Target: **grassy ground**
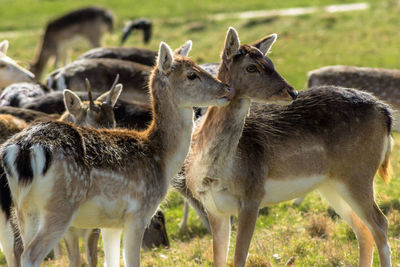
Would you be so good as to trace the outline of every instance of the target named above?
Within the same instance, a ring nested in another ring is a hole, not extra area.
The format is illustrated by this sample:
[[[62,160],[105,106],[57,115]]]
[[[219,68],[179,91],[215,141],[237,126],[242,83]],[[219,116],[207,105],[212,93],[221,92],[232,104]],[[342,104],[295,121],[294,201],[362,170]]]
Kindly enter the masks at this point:
[[[400,5],[400,0],[370,1],[371,9],[364,11],[331,14],[323,13],[293,17],[275,17],[270,19],[211,21],[204,19],[208,13],[275,8],[297,7],[299,1],[227,1],[157,1],[153,0],[132,2],[126,0],[110,1],[100,0],[98,4],[112,9],[117,18],[117,29],[115,33],[106,37],[104,41],[106,45],[118,45],[123,21],[140,16],[145,16],[154,20],[154,38],[146,48],[157,49],[160,40],[164,40],[174,48],[191,38],[194,44],[191,55],[199,63],[218,61],[219,55],[228,26],[235,26],[243,43],[250,43],[269,33],[276,32],[280,36],[270,56],[283,76],[299,90],[305,87],[307,72],[318,67],[335,64],[346,64],[400,69],[400,37],[398,33]],[[355,266],[358,258],[357,241],[349,228],[339,219],[333,216],[327,205],[316,193],[308,196],[300,207],[293,207],[288,202],[271,207],[268,214],[260,215],[250,250],[248,266],[283,266],[292,261],[298,266]],[[188,233],[179,233],[178,226],[182,210],[182,200],[176,192],[171,192],[166,200],[162,205],[166,213],[171,245],[171,249],[160,249],[142,253],[143,266],[212,266],[211,238],[192,212],[189,221],[190,228]],[[62,13],[71,8],[91,3],[87,1],[46,1],[32,0],[22,1],[0,0],[0,31],[32,30],[33,34],[9,39],[10,43],[9,55],[25,64],[33,59],[39,37],[35,32],[50,18]],[[392,157],[394,173],[391,183],[386,186],[377,178],[376,189],[378,202],[387,214],[390,225],[389,233],[394,266],[400,266],[400,167],[399,163],[400,136],[395,134],[396,143]],[[347,3],[357,1],[324,1],[308,0],[302,2],[301,6]],[[133,34],[127,45],[141,46],[141,36]],[[63,260],[46,262],[44,266],[64,266],[68,263],[64,256]],[[86,44],[82,44],[74,57],[89,48]],[[0,265],[5,264],[4,257],[0,256]],[[231,262],[233,248],[232,243],[229,258]],[[373,264],[378,266],[377,253]],[[103,259],[100,251],[101,263]]]

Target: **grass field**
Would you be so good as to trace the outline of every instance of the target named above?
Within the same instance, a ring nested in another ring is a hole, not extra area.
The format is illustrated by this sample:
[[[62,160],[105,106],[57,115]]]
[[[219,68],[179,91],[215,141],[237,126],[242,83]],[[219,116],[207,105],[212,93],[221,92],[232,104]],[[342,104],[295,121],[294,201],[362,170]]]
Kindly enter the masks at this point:
[[[400,43],[399,24],[400,0],[364,1],[370,4],[369,10],[341,13],[320,13],[291,17],[276,17],[264,19],[212,21],[205,18],[210,14],[251,10],[349,3],[361,1],[308,0],[302,1],[271,1],[260,0],[250,1],[209,0],[201,1],[158,1],[154,0],[140,1],[117,0],[113,1],[99,0],[97,4],[112,9],[117,19],[116,31],[104,39],[106,46],[118,45],[124,21],[141,16],[154,20],[154,34],[151,43],[145,47],[141,42],[141,36],[134,34],[128,41],[127,45],[157,49],[160,41],[165,41],[175,48],[188,39],[193,40],[192,58],[199,63],[218,62],[227,28],[234,25],[243,43],[250,43],[272,32],[278,33],[279,37],[270,56],[279,72],[295,87],[300,90],[305,87],[307,72],[325,65],[342,64],[400,69]],[[270,207],[268,213],[260,215],[248,258],[248,266],[283,266],[294,261],[293,266],[356,266],[358,258],[357,242],[349,227],[334,215],[317,193],[310,194],[300,207],[293,207],[289,202]],[[178,227],[182,211],[183,199],[175,192],[170,192],[166,201],[162,203],[167,219],[167,226],[171,243],[171,249],[159,249],[142,253],[142,266],[212,266],[212,247],[211,238],[192,211],[190,216],[188,233],[180,233]],[[18,37],[8,38],[10,42],[9,55],[25,65],[33,60],[40,37],[37,33],[47,20],[74,8],[84,5],[89,5],[92,1],[0,0],[0,32],[23,31],[33,31]],[[376,178],[376,195],[390,222],[389,232],[393,266],[400,266],[400,136],[395,134],[395,145],[391,160],[394,172],[389,186],[384,184]],[[47,261],[44,266],[67,266],[67,260],[64,256],[60,261]],[[74,53],[74,57],[88,49],[87,44],[83,44]],[[231,263],[233,254],[233,243],[228,257]],[[378,266],[378,257],[375,251],[374,266]],[[0,265],[5,265],[5,258],[0,255]],[[100,251],[100,262],[103,262],[103,255]],[[233,227],[233,239],[236,234]]]

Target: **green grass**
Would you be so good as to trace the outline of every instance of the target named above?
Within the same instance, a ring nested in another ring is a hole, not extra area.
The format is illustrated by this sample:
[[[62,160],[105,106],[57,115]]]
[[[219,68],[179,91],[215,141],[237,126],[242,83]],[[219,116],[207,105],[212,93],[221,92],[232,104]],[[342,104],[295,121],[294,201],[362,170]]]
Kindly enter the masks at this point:
[[[123,23],[127,19],[144,16],[154,19],[154,37],[149,45],[143,46],[139,35],[135,34],[129,39],[127,45],[157,49],[160,41],[166,41],[174,49],[189,39],[193,40],[192,58],[199,63],[218,61],[227,27],[235,26],[243,43],[250,43],[272,32],[278,33],[279,39],[273,48],[270,56],[279,72],[299,90],[305,87],[308,71],[327,65],[342,64],[400,69],[399,0],[368,1],[371,5],[370,10],[334,14],[320,13],[295,17],[277,17],[272,19],[212,21],[206,19],[207,14],[224,12],[346,3],[358,1],[317,1],[313,0],[301,1],[273,1],[258,0],[252,1],[232,1],[228,0],[214,1],[158,1],[152,0],[136,2],[124,0],[108,1],[100,0],[98,4],[112,9],[117,18],[117,32],[105,38],[104,43],[109,46],[118,44]],[[327,203],[322,201],[317,193],[310,194],[300,207],[292,207],[289,202],[270,207],[268,215],[260,215],[250,250],[248,266],[283,266],[289,261],[295,261],[296,266],[355,266],[358,258],[357,242],[346,224],[340,219],[331,218]],[[178,227],[182,211],[182,200],[176,192],[171,192],[162,206],[166,213],[168,230],[171,241],[171,249],[160,249],[142,253],[142,266],[212,266],[212,240],[193,212],[190,213],[188,233],[180,233]],[[88,5],[90,1],[11,1],[0,0],[0,31],[39,29],[48,19],[80,5]],[[396,134],[392,162],[394,173],[390,185],[384,185],[380,179],[376,179],[376,193],[378,202],[387,213],[390,225],[389,232],[393,265],[400,266],[400,162],[400,136]],[[10,44],[9,55],[26,63],[33,59],[40,35],[28,35],[23,37],[9,38]],[[45,266],[66,266],[67,260],[65,256],[62,260],[46,262]],[[75,53],[74,58],[89,48],[83,43]],[[231,241],[229,259],[231,263],[233,255],[233,242]],[[378,257],[375,251],[374,266],[378,266]],[[0,256],[0,266],[5,263],[4,257]],[[323,235],[318,237],[318,231],[323,231]],[[100,251],[100,262],[104,261]],[[236,237],[234,228],[232,238]]]

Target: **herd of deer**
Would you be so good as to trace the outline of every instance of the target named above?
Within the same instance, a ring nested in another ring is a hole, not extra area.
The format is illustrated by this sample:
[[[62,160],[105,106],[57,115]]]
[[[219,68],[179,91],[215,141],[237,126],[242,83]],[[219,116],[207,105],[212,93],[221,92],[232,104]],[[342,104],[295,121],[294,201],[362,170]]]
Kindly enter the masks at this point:
[[[120,266],[120,237],[123,230],[123,257],[126,266],[140,266],[140,248],[169,244],[163,213],[158,208],[172,184],[195,209],[213,236],[214,266],[226,266],[232,215],[239,216],[233,266],[244,266],[260,207],[302,197],[316,189],[355,232],[359,243],[359,266],[372,266],[374,241],[378,249],[381,266],[391,266],[387,220],[375,202],[373,182],[376,173],[388,183],[389,179],[389,159],[393,143],[391,135],[392,128],[398,131],[400,71],[343,66],[325,67],[309,73],[309,89],[298,93],[276,70],[271,60],[266,56],[277,39],[276,33],[269,35],[250,45],[241,45],[235,29],[229,28],[219,64],[197,65],[187,57],[192,45],[190,40],[173,52],[163,41],[157,51],[134,48],[96,48],[84,54],[77,60],[51,73],[45,85],[33,80],[41,76],[50,57],[55,56],[57,65],[69,42],[76,37],[84,37],[94,46],[99,46],[102,33],[112,29],[113,19],[109,11],[98,8],[87,8],[76,11],[48,24],[38,58],[30,73],[6,56],[8,41],[0,42],[0,88],[4,88],[0,97],[0,159],[2,167],[0,171],[0,243],[9,266],[39,266],[49,252],[64,238],[71,266],[81,266],[78,237],[84,237],[89,266],[97,266],[97,243],[101,231],[105,254],[105,266]],[[143,27],[149,32],[151,23],[141,19],[132,29]],[[393,107],[394,121],[389,106],[374,97],[371,92]],[[152,34],[145,32],[145,42]],[[123,41],[128,37],[126,28]]]

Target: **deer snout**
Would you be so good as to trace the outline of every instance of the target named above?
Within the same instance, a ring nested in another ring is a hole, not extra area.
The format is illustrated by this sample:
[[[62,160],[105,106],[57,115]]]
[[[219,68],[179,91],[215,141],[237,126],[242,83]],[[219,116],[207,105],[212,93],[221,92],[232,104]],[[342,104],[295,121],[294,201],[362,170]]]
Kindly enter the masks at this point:
[[[298,95],[298,93],[293,87],[289,87],[287,90],[288,93],[292,99],[292,100],[296,100],[296,99]]]
[[[228,93],[226,97],[228,100],[232,100],[234,95],[234,93],[235,93],[233,88],[228,87],[227,89]]]

